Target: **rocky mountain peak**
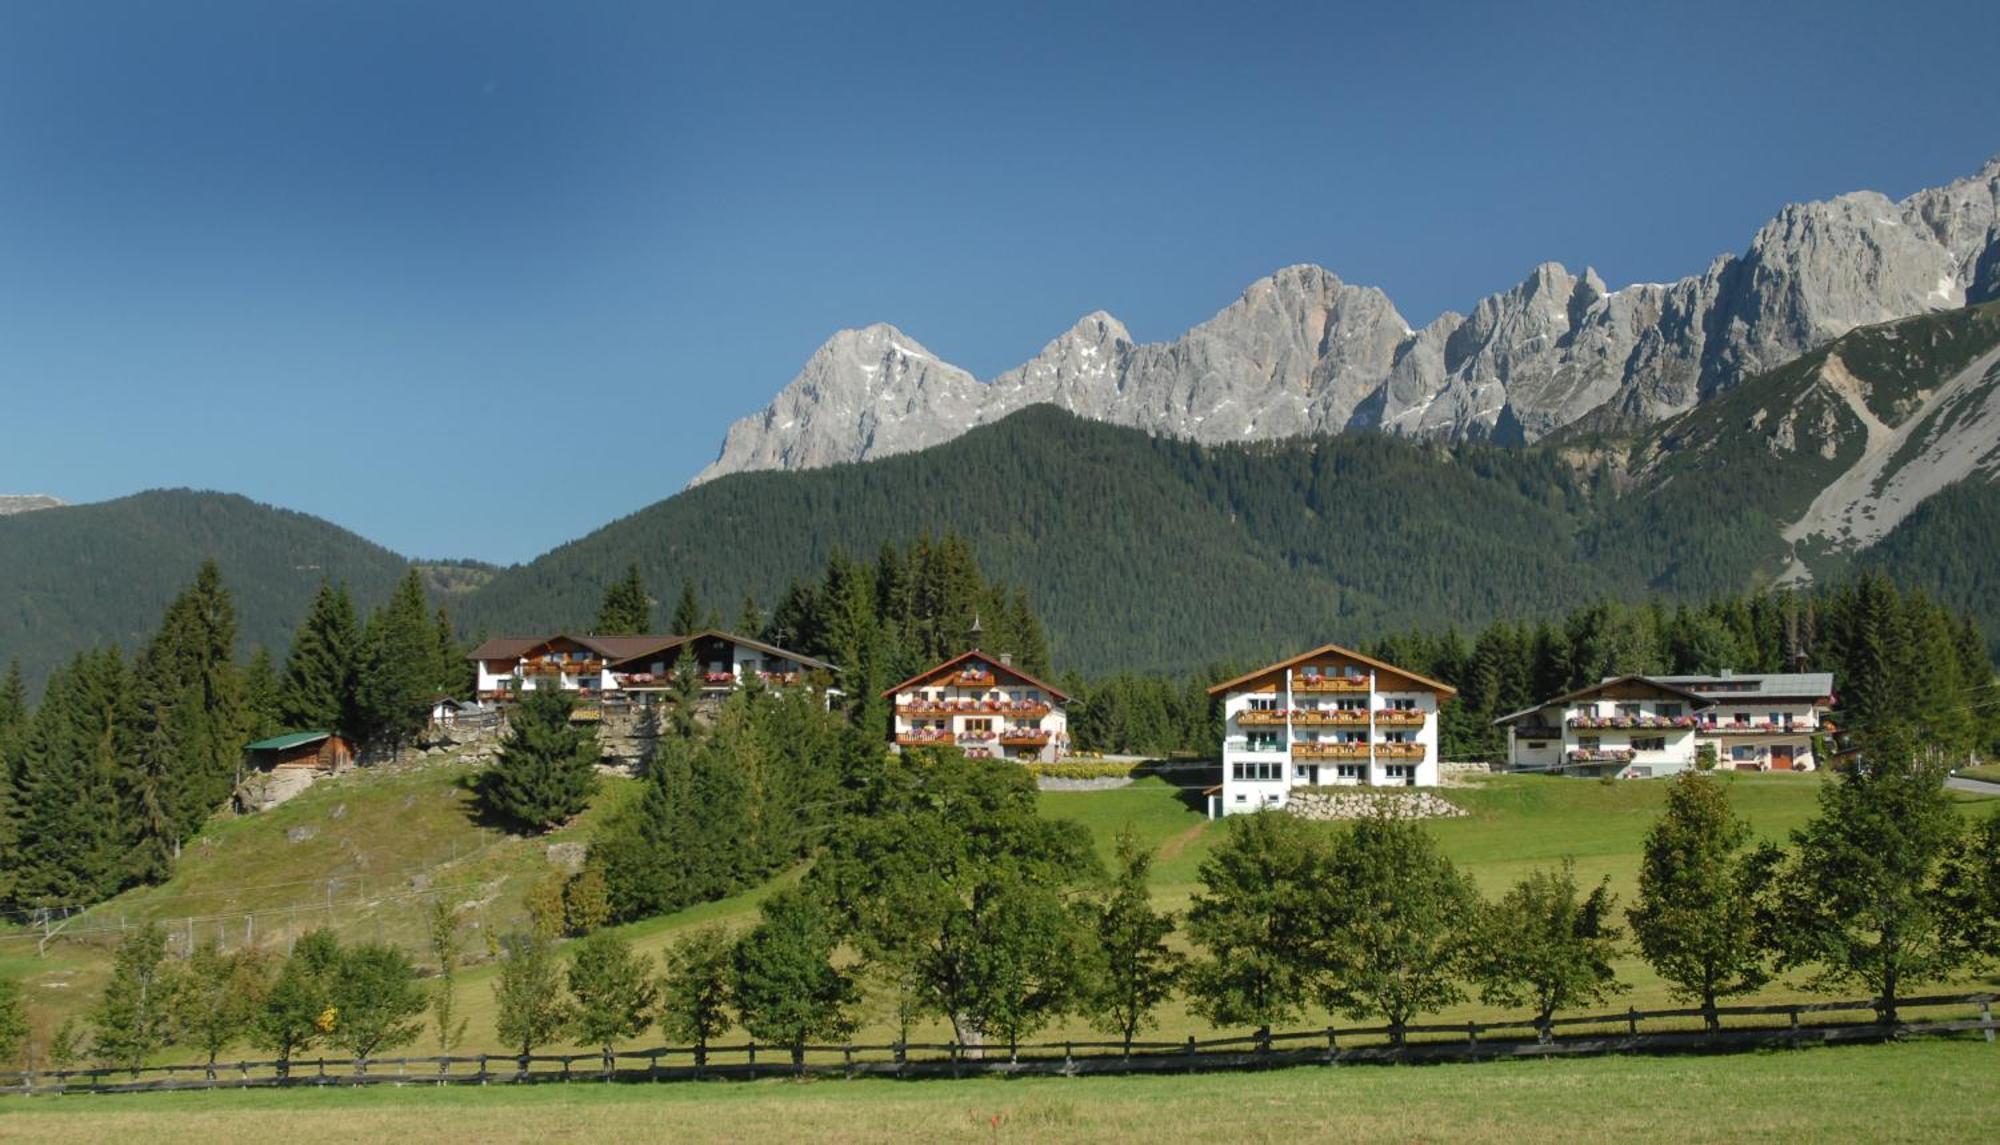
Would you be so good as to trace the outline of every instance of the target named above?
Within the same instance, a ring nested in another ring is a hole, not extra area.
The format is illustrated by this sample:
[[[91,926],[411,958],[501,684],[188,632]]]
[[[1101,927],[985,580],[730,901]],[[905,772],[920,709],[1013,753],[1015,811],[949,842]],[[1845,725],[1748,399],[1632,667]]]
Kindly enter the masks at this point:
[[[0,494],[0,516],[4,516],[50,508],[63,507],[66,503],[59,498],[46,494],[26,494],[22,495]]]
[[[886,323],[835,335],[764,411],[735,423],[717,460],[697,480],[746,468],[788,468],[855,460],[936,444],[1028,404],[1050,401],[1083,416],[1211,443],[1369,428],[1420,436],[1530,441],[1592,414],[1593,426],[1632,425],[1672,416],[1756,373],[1781,365],[1857,327],[2000,296],[2000,155],[1975,175],[1895,201],[1868,190],[1786,207],[1756,232],[1742,254],[1719,256],[1698,276],[1611,290],[1592,268],[1575,275],[1558,262],[1543,262],[1515,286],[1413,332],[1385,294],[1305,262],[1255,281],[1219,312],[1171,342],[1140,344],[1108,313],[1088,314],[1021,366],[983,385]]]

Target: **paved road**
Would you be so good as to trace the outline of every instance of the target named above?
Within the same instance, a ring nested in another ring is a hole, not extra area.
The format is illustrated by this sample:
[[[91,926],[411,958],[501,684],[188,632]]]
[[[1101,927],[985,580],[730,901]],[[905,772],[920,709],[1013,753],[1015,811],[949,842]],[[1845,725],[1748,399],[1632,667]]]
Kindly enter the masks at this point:
[[[1978,794],[2000,796],[2000,784],[1981,780],[1959,777],[1951,777],[1946,780],[1947,788]]]

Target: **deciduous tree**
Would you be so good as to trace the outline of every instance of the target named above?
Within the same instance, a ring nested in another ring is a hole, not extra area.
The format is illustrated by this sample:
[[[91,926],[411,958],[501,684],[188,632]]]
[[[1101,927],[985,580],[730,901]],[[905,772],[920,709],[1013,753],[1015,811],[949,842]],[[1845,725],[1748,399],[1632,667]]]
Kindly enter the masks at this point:
[[[582,939],[574,949],[566,980],[575,1003],[571,1027],[578,1043],[602,1045],[608,1072],[614,1042],[637,1035],[650,1024],[657,993],[651,958],[633,951],[629,942],[613,932],[600,930]]]
[[[742,1025],[752,1036],[789,1047],[794,1065],[803,1065],[806,1044],[816,1039],[827,1040],[847,1037],[855,1027],[852,1010],[860,994],[852,977],[832,962],[838,939],[835,915],[804,892],[790,888],[764,902],[758,924],[738,942],[734,956],[736,979],[734,999]]]
[[[666,959],[666,972],[660,996],[659,1021],[663,1035],[671,1042],[693,1044],[697,1066],[706,1065],[708,1043],[727,1032],[731,1025],[729,1009],[734,1005],[734,943],[722,928],[710,926],[686,936],[670,947]]]
[[[1608,877],[1585,896],[1579,889],[1571,861],[1554,870],[1536,870],[1523,877],[1496,902],[1485,905],[1471,956],[1471,976],[1479,983],[1481,1000],[1501,1006],[1532,1005],[1538,1028],[1545,1032],[1556,1011],[1592,1005],[1630,987],[1618,982],[1613,965],[1620,931],[1610,921],[1615,898],[1610,892]]]
[[[1117,838],[1118,871],[1109,892],[1090,905],[1090,920],[1095,937],[1097,974],[1090,986],[1087,1007],[1097,1027],[1122,1038],[1127,1054],[1137,1032],[1153,1023],[1152,1012],[1174,994],[1186,959],[1165,942],[1176,926],[1171,915],[1153,906],[1148,881],[1153,857],[1128,826]]]
[[[1642,955],[1679,998],[1698,1002],[1714,1022],[1713,1011],[1719,998],[1753,991],[1769,980],[1770,955],[1758,926],[1753,863],[1744,849],[1750,839],[1750,827],[1733,814],[1722,782],[1697,770],[1678,775],[1668,787],[1665,809],[1646,836],[1639,875],[1639,898],[1627,916]]]
[[[1417,821],[1380,815],[1358,820],[1338,837],[1322,882],[1332,902],[1324,921],[1330,976],[1320,992],[1327,1006],[1357,1018],[1380,1014],[1401,1041],[1401,1029],[1420,1013],[1446,1007],[1460,1000],[1467,942],[1477,924],[1480,902],[1472,883],[1440,850],[1431,834]]]
[[[1185,920],[1187,937],[1202,953],[1189,968],[1186,981],[1192,1009],[1215,1024],[1267,1027],[1296,1017],[1319,989],[1326,964],[1324,880],[1327,876],[1328,842],[1324,829],[1284,813],[1265,812],[1228,818],[1224,837],[1198,868],[1199,886]]]
[[[497,1008],[496,1032],[501,1041],[525,1057],[558,1037],[570,1021],[572,1008],[564,989],[553,943],[529,933],[512,936],[504,942],[508,956],[502,961],[494,987]]]

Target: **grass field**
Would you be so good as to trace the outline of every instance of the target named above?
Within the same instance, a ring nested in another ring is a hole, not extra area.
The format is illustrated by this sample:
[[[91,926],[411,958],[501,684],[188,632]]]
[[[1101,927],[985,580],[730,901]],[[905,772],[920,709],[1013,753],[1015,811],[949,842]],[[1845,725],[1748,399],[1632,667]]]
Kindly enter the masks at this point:
[[[1301,1068],[1263,1073],[1159,1077],[896,1082],[884,1080],[404,1089],[254,1091],[0,1100],[0,1139],[49,1143],[143,1140],[154,1145],[263,1139],[280,1132],[287,1145],[357,1141],[445,1139],[476,1142],[623,1141],[1230,1141],[1368,1140],[1701,1142],[1712,1141],[1990,1141],[2000,1127],[2000,1048],[1978,1041],[1926,1041],[1906,1044],[1703,1057],[1528,1061],[1420,1067]]]
[[[401,773],[365,773],[315,789],[268,814],[218,823],[190,849],[171,883],[119,897],[92,914],[96,919],[176,919],[259,910],[259,938],[271,939],[331,920],[345,936],[420,944],[422,903],[432,893],[448,893],[465,907],[475,956],[487,949],[480,937],[521,925],[521,893],[546,867],[549,842],[581,842],[604,812],[634,792],[630,781],[613,783],[583,820],[547,838],[517,838],[476,821],[463,767],[442,764]],[[1533,867],[1572,858],[1583,880],[1609,877],[1623,907],[1632,901],[1641,841],[1664,800],[1663,782],[1604,783],[1539,776],[1495,776],[1445,793],[1472,814],[1430,824],[1447,851],[1492,895]],[[1129,826],[1157,855],[1153,887],[1160,904],[1178,911],[1196,892],[1198,864],[1223,832],[1164,780],[1149,778],[1116,790],[1043,793],[1044,812],[1085,824],[1108,861],[1116,833]],[[106,974],[110,935],[89,943],[54,943],[45,959],[21,941],[0,944],[0,970],[23,980],[42,1030],[86,1006]],[[1811,774],[1724,774],[1733,804],[1763,838],[1781,839],[1812,816],[1821,779]],[[749,893],[619,929],[642,951],[657,954],[682,933],[710,922],[747,927],[762,900],[801,871]],[[501,1051],[493,1032],[492,965],[464,970],[459,992],[470,1035],[461,1052]],[[1632,990],[1616,1002],[1646,1008],[1671,1005],[1665,987],[1641,960],[1628,954],[1617,968]],[[1210,1029],[1175,1002],[1162,1009],[1158,1033],[1164,1037],[1210,1036]],[[856,1041],[893,1041],[889,1001],[870,999]],[[1496,1012],[1472,1000],[1435,1017],[1451,1021],[1497,1017]],[[1792,985],[1779,982],[1754,1000],[1780,1002],[1808,997]],[[1052,1040],[1090,1035],[1083,1023],[1072,1022],[1041,1035]],[[936,1023],[912,1031],[917,1038],[945,1040],[946,1026]],[[2000,801],[1966,795],[1959,800],[1979,814]],[[328,878],[337,879],[331,912],[317,905]],[[1300,1026],[1326,1025],[1327,1015],[1312,1013]],[[435,1052],[428,1036],[407,1052]],[[660,1044],[651,1031],[632,1046]],[[243,923],[213,923],[219,932]]]

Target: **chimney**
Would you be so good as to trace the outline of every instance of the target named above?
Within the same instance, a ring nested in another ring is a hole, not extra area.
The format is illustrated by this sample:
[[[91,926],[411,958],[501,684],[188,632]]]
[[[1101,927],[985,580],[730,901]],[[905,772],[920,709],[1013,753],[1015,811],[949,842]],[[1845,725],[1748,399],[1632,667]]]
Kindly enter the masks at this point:
[[[999,655],[999,661],[1002,667],[1011,667],[1012,661],[1012,656],[1011,652],[1004,652]]]

